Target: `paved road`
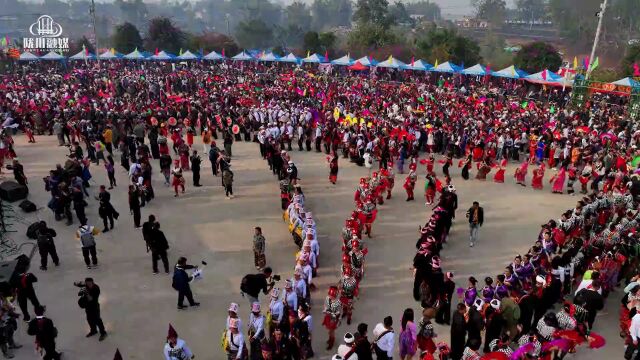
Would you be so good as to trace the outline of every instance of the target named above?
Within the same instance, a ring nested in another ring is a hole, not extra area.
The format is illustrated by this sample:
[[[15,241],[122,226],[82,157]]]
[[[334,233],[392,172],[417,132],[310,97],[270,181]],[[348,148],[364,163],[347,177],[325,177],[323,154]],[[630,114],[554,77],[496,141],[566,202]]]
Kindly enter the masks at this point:
[[[255,144],[239,143],[234,145],[235,199],[226,200],[219,179],[211,176],[209,162],[203,155],[202,188],[194,188],[187,173],[187,193],[175,199],[171,190],[163,186],[159,174],[155,174],[156,199],[143,209],[143,219],[152,213],[158,218],[170,243],[170,262],[174,263],[179,256],[186,256],[194,263],[206,260],[205,278],[193,287],[196,300],[202,303],[201,308],[178,311],[169,275],[152,275],[150,260],[139,230],[134,229],[132,217],[128,215],[125,170],[117,168],[118,187],[112,191],[113,202],[122,215],[114,231],[98,236],[99,269],[85,269],[78,242],[73,237],[77,224],[69,227],[54,221],[52,213],[45,207],[48,197],[40,180],[56,162],[63,162],[67,149],[56,146],[54,137],[39,137],[36,144],[26,144],[18,137],[18,151],[30,181],[30,199],[42,208],[37,215],[54,226],[58,233],[56,244],[63,264],[46,272],[32,268],[40,280],[36,286],[38,295],[59,329],[59,347],[68,359],[111,359],[117,347],[126,359],[160,359],[168,324],[172,323],[181,337],[185,339],[199,359],[223,359],[219,343],[228,304],[233,301],[240,303],[240,316],[246,321],[249,311],[248,301],[240,297],[238,286],[243,275],[254,271],[251,244],[253,226],[261,226],[267,239],[267,263],[284,277],[292,275],[295,247],[281,218],[278,183],[259,156]],[[478,278],[498,274],[517,253],[525,252],[535,239],[541,224],[574,205],[577,198],[517,187],[509,177],[506,184],[461,180],[458,169],[453,169],[454,181],[459,193],[460,209],[450,240],[443,253],[443,269],[455,272],[459,286],[465,286],[465,279],[472,274]],[[337,331],[338,338],[361,322],[369,323],[370,329],[386,315],[392,315],[398,326],[405,307],[420,308],[411,298],[412,275],[410,269],[418,227],[431,214],[422,201],[406,203],[402,185],[405,176],[397,175],[393,199],[380,208],[372,239],[367,241],[369,252],[360,298],[356,303],[352,327],[342,325]],[[328,182],[328,168],[323,154],[292,151],[292,156],[298,167],[308,204],[316,218],[321,245],[319,288],[313,295],[314,347],[319,359],[329,359],[331,354],[322,349],[327,335],[320,326],[322,302],[329,284],[334,284],[339,275],[341,226],[353,207],[352,196],[359,178],[366,174],[366,169],[342,162],[337,186]],[[110,336],[103,342],[83,337],[88,330],[82,310],[77,306],[74,282],[91,275],[101,287],[102,314]],[[618,294],[613,294],[605,311],[596,322],[596,329],[608,339],[610,345],[599,351],[583,350],[572,357],[581,359],[622,358],[622,347],[617,328]],[[485,208],[485,221],[477,246],[469,249],[463,212],[475,199]],[[17,358],[29,360],[37,358],[21,323],[16,339],[26,346],[17,352]],[[92,195],[96,194],[98,185],[108,181],[103,167],[93,166]],[[91,223],[100,226],[95,199],[91,201],[87,212]],[[17,224],[16,242],[24,241],[25,224]],[[444,341],[449,341],[448,328],[437,326],[436,331]],[[421,178],[417,187],[420,201],[424,184]],[[24,223],[35,221],[36,215],[29,215]],[[506,174],[513,174],[513,164]]]

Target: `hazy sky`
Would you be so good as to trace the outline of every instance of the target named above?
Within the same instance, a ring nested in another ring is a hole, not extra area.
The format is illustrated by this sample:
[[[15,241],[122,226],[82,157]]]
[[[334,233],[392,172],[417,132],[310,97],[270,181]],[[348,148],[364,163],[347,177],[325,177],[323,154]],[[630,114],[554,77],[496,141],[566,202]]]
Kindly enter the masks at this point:
[[[470,0],[432,0],[432,2],[436,3],[440,6],[442,15],[444,18],[459,17],[466,15],[472,15],[474,10],[470,4]],[[514,7],[515,0],[506,0],[507,7]],[[388,1],[391,3],[393,1]]]

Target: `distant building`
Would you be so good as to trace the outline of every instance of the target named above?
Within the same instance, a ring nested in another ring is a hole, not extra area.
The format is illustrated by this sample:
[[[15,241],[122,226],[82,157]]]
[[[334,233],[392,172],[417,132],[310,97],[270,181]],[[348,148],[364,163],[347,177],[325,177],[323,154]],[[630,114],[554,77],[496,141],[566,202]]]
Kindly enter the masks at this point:
[[[486,20],[466,17],[464,19],[460,20],[456,20],[455,23],[457,27],[468,29],[484,29],[489,27],[489,22]]]

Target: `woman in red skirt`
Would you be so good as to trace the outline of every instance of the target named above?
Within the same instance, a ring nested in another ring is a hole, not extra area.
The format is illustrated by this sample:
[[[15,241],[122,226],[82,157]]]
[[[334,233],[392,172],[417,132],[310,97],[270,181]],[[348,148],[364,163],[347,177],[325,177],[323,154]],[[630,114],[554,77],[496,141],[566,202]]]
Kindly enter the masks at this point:
[[[326,158],[328,159],[329,165],[330,170],[329,179],[330,182],[335,185],[337,181],[338,169],[338,157],[336,153],[332,151],[332,154]]]
[[[328,331],[327,350],[331,350],[335,342],[335,329],[338,327],[342,305],[340,301],[337,296],[338,294],[338,288],[335,286],[331,286],[328,291],[328,294],[325,300],[323,312],[325,315],[322,324]]]

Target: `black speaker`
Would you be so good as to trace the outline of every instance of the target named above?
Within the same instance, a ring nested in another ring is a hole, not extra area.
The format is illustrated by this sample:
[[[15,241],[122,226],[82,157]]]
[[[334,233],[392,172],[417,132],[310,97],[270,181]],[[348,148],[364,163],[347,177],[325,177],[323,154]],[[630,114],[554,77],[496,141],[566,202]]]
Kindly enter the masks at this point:
[[[12,202],[18,201],[26,198],[28,193],[28,187],[21,185],[14,181],[5,181],[0,184],[0,198],[5,201]]]
[[[36,205],[32,202],[28,200],[23,200],[19,205],[20,208],[24,211],[28,213],[35,212],[37,209]]]

